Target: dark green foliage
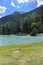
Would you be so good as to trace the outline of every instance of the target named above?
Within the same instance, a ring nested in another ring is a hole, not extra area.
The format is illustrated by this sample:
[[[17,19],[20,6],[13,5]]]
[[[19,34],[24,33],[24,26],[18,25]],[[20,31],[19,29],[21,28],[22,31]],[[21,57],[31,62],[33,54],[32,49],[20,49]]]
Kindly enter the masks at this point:
[[[39,23],[32,23],[31,25],[31,29],[35,28],[39,29],[39,25],[38,27]]]
[[[26,20],[23,25],[23,33],[28,33],[28,24],[27,20]]]
[[[39,29],[39,33],[42,33],[43,31],[43,27],[42,25]]]
[[[20,25],[19,21],[17,21],[17,33],[20,33],[21,32]]]
[[[12,14],[6,16],[0,19],[0,34],[6,35],[13,34],[20,34],[18,33],[30,34],[33,29],[33,32],[35,27],[38,31],[38,33],[43,33],[43,6],[39,6],[41,7],[37,8],[34,10],[30,12],[25,12],[27,13],[22,14],[18,12],[17,11]]]
[[[43,25],[43,15],[41,15],[41,21]]]
[[[2,26],[2,34],[5,35],[5,28],[6,27]]]
[[[39,17],[35,17],[35,22],[39,22],[40,21]]]
[[[36,36],[36,35],[38,32],[37,28],[33,28],[33,29],[30,35],[32,36]]]

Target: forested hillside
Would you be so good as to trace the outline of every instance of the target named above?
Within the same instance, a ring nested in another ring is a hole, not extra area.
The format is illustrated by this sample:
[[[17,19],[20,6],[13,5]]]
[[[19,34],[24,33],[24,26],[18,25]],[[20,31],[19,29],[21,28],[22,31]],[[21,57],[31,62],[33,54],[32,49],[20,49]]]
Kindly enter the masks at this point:
[[[32,34],[35,35],[34,33],[43,33],[43,5],[38,8],[36,8],[36,9],[30,12],[27,12],[23,14],[22,13],[18,12],[17,11],[12,14],[8,15],[2,18],[0,18],[0,34],[3,34],[3,35],[8,35],[8,34],[19,34],[19,33],[22,33],[23,34],[24,33],[24,34],[31,34],[32,35]],[[34,32],[34,33],[33,32]]]

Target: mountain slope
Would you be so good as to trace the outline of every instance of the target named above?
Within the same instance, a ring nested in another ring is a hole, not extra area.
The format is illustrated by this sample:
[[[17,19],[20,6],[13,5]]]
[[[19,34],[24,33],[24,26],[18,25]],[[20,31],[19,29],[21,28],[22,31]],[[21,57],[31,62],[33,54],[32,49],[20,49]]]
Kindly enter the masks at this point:
[[[27,17],[33,18],[41,16],[43,13],[43,5],[41,6],[40,7],[35,9],[35,10],[22,14],[21,13],[16,11],[10,15],[8,15],[2,18],[0,18],[0,23],[4,23],[5,21],[5,23],[11,21],[12,20],[16,20],[16,18],[20,19],[25,18],[29,18]]]
[[[32,30],[34,26],[38,29],[38,32],[43,32],[43,5],[38,8],[36,8],[36,9],[29,12],[27,12],[23,14],[22,13],[16,11],[13,13],[0,19],[0,29],[2,34],[2,30],[4,30],[5,33],[5,28],[9,34],[9,29],[11,33],[19,33],[19,32],[22,32],[22,33],[30,33]],[[2,30],[1,29],[2,28]],[[4,29],[3,29],[4,28]],[[7,29],[8,29],[8,30]]]
[[[5,23],[15,19],[22,14],[18,13],[20,12],[15,11],[14,13],[1,18],[0,19],[0,24],[3,23]]]

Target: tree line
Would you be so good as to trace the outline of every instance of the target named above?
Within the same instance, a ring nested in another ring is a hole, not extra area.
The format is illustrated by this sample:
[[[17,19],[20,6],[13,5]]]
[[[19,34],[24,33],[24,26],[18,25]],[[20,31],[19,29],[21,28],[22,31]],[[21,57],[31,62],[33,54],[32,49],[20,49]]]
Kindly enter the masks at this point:
[[[20,21],[15,21],[9,24],[4,25],[0,25],[0,34],[6,35],[15,34],[20,34],[18,33],[25,34],[36,35],[36,33],[43,33],[43,17],[42,15],[39,21],[39,18],[36,17],[35,19],[35,23],[34,20],[31,18],[30,17],[27,21],[26,19],[22,26],[20,25]]]

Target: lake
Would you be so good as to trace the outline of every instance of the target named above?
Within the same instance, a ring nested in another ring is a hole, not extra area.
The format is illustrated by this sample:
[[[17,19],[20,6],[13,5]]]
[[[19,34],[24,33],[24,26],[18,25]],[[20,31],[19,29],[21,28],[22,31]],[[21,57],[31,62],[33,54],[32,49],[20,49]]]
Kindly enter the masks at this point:
[[[5,36],[3,35],[1,36],[0,34],[0,46],[9,45],[17,44],[15,45],[22,44],[26,44],[39,42],[43,42],[43,35],[42,37],[38,36],[40,37],[37,36],[35,37],[29,36],[20,36],[8,35],[10,36],[6,35]]]

